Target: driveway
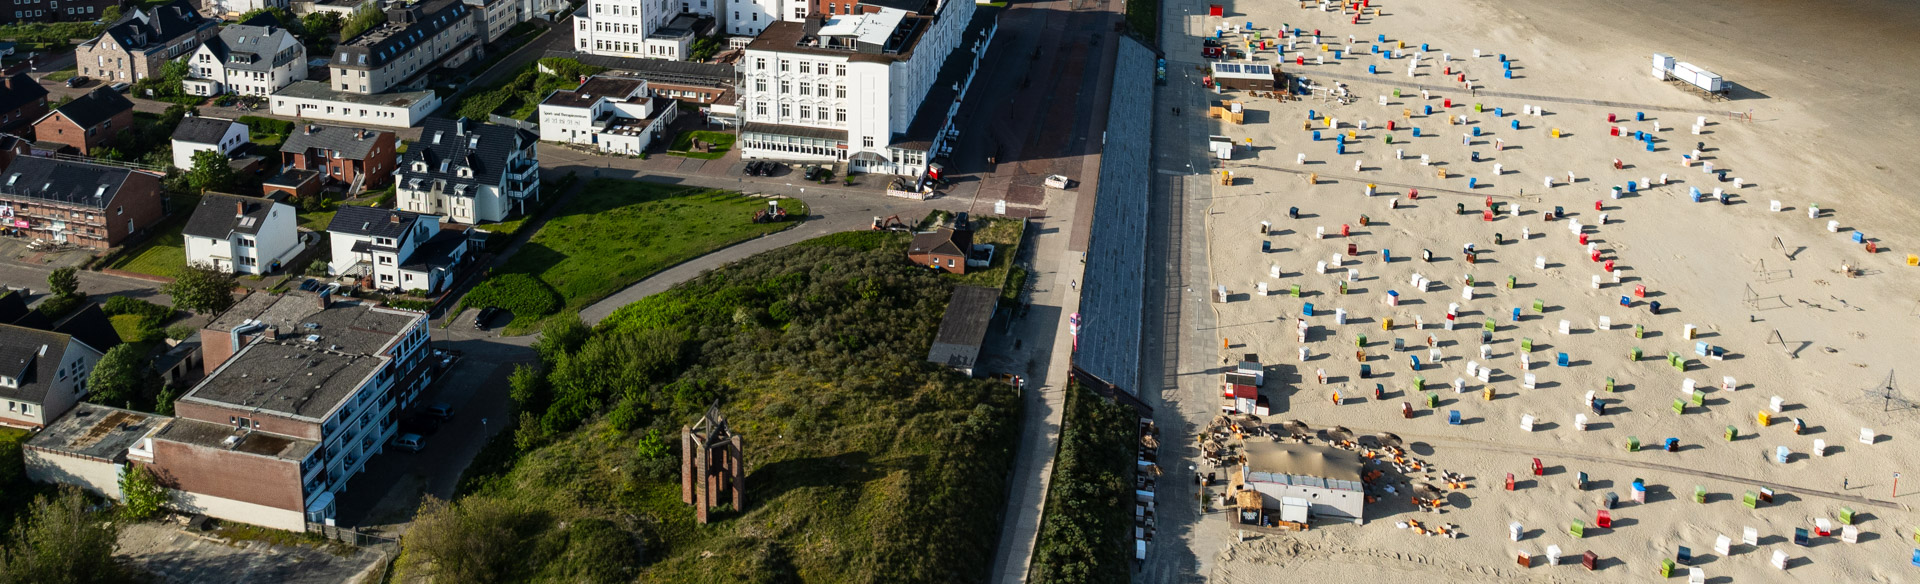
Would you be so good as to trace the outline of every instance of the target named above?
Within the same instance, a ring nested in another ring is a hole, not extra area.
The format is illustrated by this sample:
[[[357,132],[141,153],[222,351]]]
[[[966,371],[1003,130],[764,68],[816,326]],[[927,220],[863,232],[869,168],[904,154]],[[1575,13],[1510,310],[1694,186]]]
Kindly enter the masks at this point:
[[[389,447],[369,461],[364,471],[350,479],[345,490],[339,493],[338,523],[344,527],[359,527],[394,535],[404,533],[425,493],[444,499],[452,498],[458,479],[487,441],[504,427],[509,415],[508,378],[516,366],[537,361],[537,355],[529,346],[534,337],[474,338],[469,334],[436,327],[430,331],[432,348],[452,350],[463,354],[424,395],[414,407],[415,412],[439,401],[453,405],[456,416],[425,439],[425,448],[417,453]],[[396,412],[395,419],[404,419],[413,412]]]
[[[205,584],[251,584],[261,582],[296,584],[330,584],[367,581],[384,564],[386,553],[366,548],[354,548],[346,555],[336,555],[331,548],[300,546],[278,546],[256,541],[229,542],[192,533],[173,523],[143,522],[128,525],[121,531],[115,556],[138,569],[152,574],[154,582]]]

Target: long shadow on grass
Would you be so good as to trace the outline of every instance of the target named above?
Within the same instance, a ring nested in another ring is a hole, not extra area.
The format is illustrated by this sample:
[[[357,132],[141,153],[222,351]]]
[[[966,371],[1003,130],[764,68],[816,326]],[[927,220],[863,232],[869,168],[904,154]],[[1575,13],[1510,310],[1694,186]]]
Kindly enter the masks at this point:
[[[853,486],[881,478],[885,473],[885,468],[871,463],[871,453],[857,451],[830,456],[790,459],[767,464],[752,472],[747,478],[750,499],[747,507],[752,508],[756,501],[768,501],[776,499],[791,490],[810,487]]]

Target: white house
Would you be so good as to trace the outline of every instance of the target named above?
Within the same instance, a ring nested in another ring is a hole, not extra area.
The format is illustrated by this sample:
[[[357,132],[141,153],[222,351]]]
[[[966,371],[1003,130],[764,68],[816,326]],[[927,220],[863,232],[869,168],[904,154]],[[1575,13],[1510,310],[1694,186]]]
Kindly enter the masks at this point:
[[[737,37],[751,37],[756,36],[774,22],[800,22],[812,13],[808,0],[723,0],[725,5],[721,8],[727,34]]]
[[[307,79],[306,51],[303,44],[288,31],[280,27],[271,15],[263,14],[245,23],[227,26],[188,56],[189,76],[183,83],[185,90],[192,95],[208,96],[226,93],[262,96],[270,95],[293,83]]]
[[[634,58],[685,59],[691,43],[699,37],[711,36],[718,27],[717,20],[723,18],[718,12],[722,0],[644,0],[637,2],[618,0],[588,0],[587,4],[575,13],[574,50],[599,55]]]
[[[525,202],[539,196],[539,168],[536,149],[539,135],[513,127],[478,123],[465,119],[431,118],[423,124],[421,136],[402,157],[395,175],[398,186],[396,208],[423,214],[443,215],[450,221],[469,224],[501,221],[525,210]]]
[[[854,15],[771,24],[747,46],[738,65],[741,76],[736,103],[740,123],[739,144],[743,158],[848,164],[850,171],[918,176],[926,172],[950,126],[951,115],[992,34],[987,22],[974,23],[975,5],[971,2],[933,0],[926,8],[932,15],[885,7]]]
[[[238,15],[257,10],[271,8],[289,8],[290,1],[286,0],[204,0],[203,9],[217,16],[232,14]],[[315,1],[314,5],[321,5]]]
[[[310,120],[354,125],[404,128],[416,125],[441,106],[442,101],[434,91],[396,92],[377,94],[364,94],[332,90],[325,83],[310,80],[295,82],[270,97],[270,111],[279,116],[304,118]]]
[[[443,230],[437,216],[402,211],[343,205],[327,227],[332,250],[328,268],[329,275],[360,277],[367,285],[384,290],[424,290],[431,294],[438,293],[448,285],[453,274],[466,260],[469,248],[466,232],[457,230]]]
[[[86,378],[104,353],[70,335],[20,326],[0,324],[0,401],[6,402],[6,410],[0,413],[0,425],[31,428],[44,427],[73,407],[86,393]]]
[[[678,113],[674,100],[653,94],[645,80],[595,75],[575,90],[556,90],[539,105],[541,140],[594,145],[603,151],[638,155],[656,138],[665,138],[661,134]]]
[[[184,170],[192,169],[192,156],[199,151],[215,151],[230,157],[249,142],[248,127],[232,120],[199,117],[190,114],[180,122],[171,138],[174,167]]]
[[[192,265],[207,265],[224,272],[263,275],[279,269],[301,251],[295,208],[280,201],[285,196],[281,192],[265,198],[217,193],[206,193],[182,229],[187,264]]]

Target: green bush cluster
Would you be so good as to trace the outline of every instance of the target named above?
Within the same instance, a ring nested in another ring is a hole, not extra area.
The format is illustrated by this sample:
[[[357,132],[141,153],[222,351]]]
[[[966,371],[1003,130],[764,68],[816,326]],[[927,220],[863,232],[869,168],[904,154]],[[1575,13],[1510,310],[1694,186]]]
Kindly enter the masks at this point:
[[[501,308],[511,313],[516,319],[521,318],[535,319],[556,313],[562,307],[562,299],[551,287],[536,277],[525,273],[507,273],[493,276],[477,285],[462,298],[460,305],[464,307],[480,308],[492,306]]]
[[[388,306],[399,309],[425,312],[431,310],[435,302],[428,300],[400,299],[391,299],[384,303]]]
[[[1003,384],[973,380],[923,360],[952,288],[946,279],[908,265],[891,245],[852,247],[816,244],[771,251],[718,269],[618,310],[595,328],[565,316],[550,319],[537,346],[541,364],[519,369],[509,379],[515,412],[512,443],[494,442],[461,484],[467,494],[449,506],[430,502],[403,543],[403,576],[465,581],[876,582],[903,583],[985,581],[993,557],[1019,420],[1019,396]],[[709,526],[693,524],[693,510],[680,502],[678,430],[716,402],[747,445],[749,491],[745,509],[716,505]],[[513,563],[480,560],[497,549],[524,550]]]
[[[464,98],[456,109],[456,116],[485,121],[490,114],[498,114],[518,119],[530,115],[544,97],[555,90],[578,88],[580,77],[591,75],[605,69],[582,64],[574,60],[561,58],[541,59],[541,64],[557,72],[553,74],[542,73],[537,68],[530,66],[506,83],[489,89],[475,92]]]
[[[102,306],[102,311],[109,316],[131,315],[139,318],[137,329],[137,341],[157,340],[169,334],[163,325],[172,318],[174,311],[171,307],[164,306],[131,297],[115,296],[107,299]]]
[[[341,41],[346,41],[350,40],[364,32],[387,22],[387,16],[376,3],[363,4],[349,16],[339,29]]]
[[[260,144],[275,145],[283,143],[287,137],[291,135],[295,128],[295,122],[258,116],[240,116],[237,121],[249,127],[250,141]]]
[[[1124,584],[1131,581],[1129,564],[1133,471],[1137,440],[1138,414],[1131,408],[1105,399],[1087,388],[1076,385],[1069,390],[1060,445],[1049,486],[1046,510],[1031,570],[1036,584]]]

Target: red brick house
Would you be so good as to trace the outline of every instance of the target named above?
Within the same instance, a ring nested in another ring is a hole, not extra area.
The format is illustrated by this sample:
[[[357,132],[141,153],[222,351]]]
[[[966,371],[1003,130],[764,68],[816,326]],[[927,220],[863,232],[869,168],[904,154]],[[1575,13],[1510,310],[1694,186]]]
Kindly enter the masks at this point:
[[[47,89],[39,84],[26,71],[0,79],[0,131],[16,132],[48,114]]]
[[[942,270],[956,274],[965,274],[967,267],[967,261],[972,248],[973,234],[969,228],[959,228],[940,227],[932,231],[914,234],[908,253],[909,259],[919,265]]]
[[[119,133],[133,127],[133,103],[116,91],[102,87],[57,108],[34,121],[35,141],[63,145],[76,149],[80,155],[89,155],[95,149],[111,143]]]
[[[144,231],[162,219],[163,211],[159,176],[123,168],[19,155],[0,174],[0,220],[35,239],[58,241],[101,250],[121,245],[130,236]]]
[[[397,168],[396,135],[390,131],[311,124],[304,124],[288,138],[281,148],[282,171],[292,169],[317,171],[325,179],[345,185],[349,194],[382,188],[392,183],[392,172]]]

